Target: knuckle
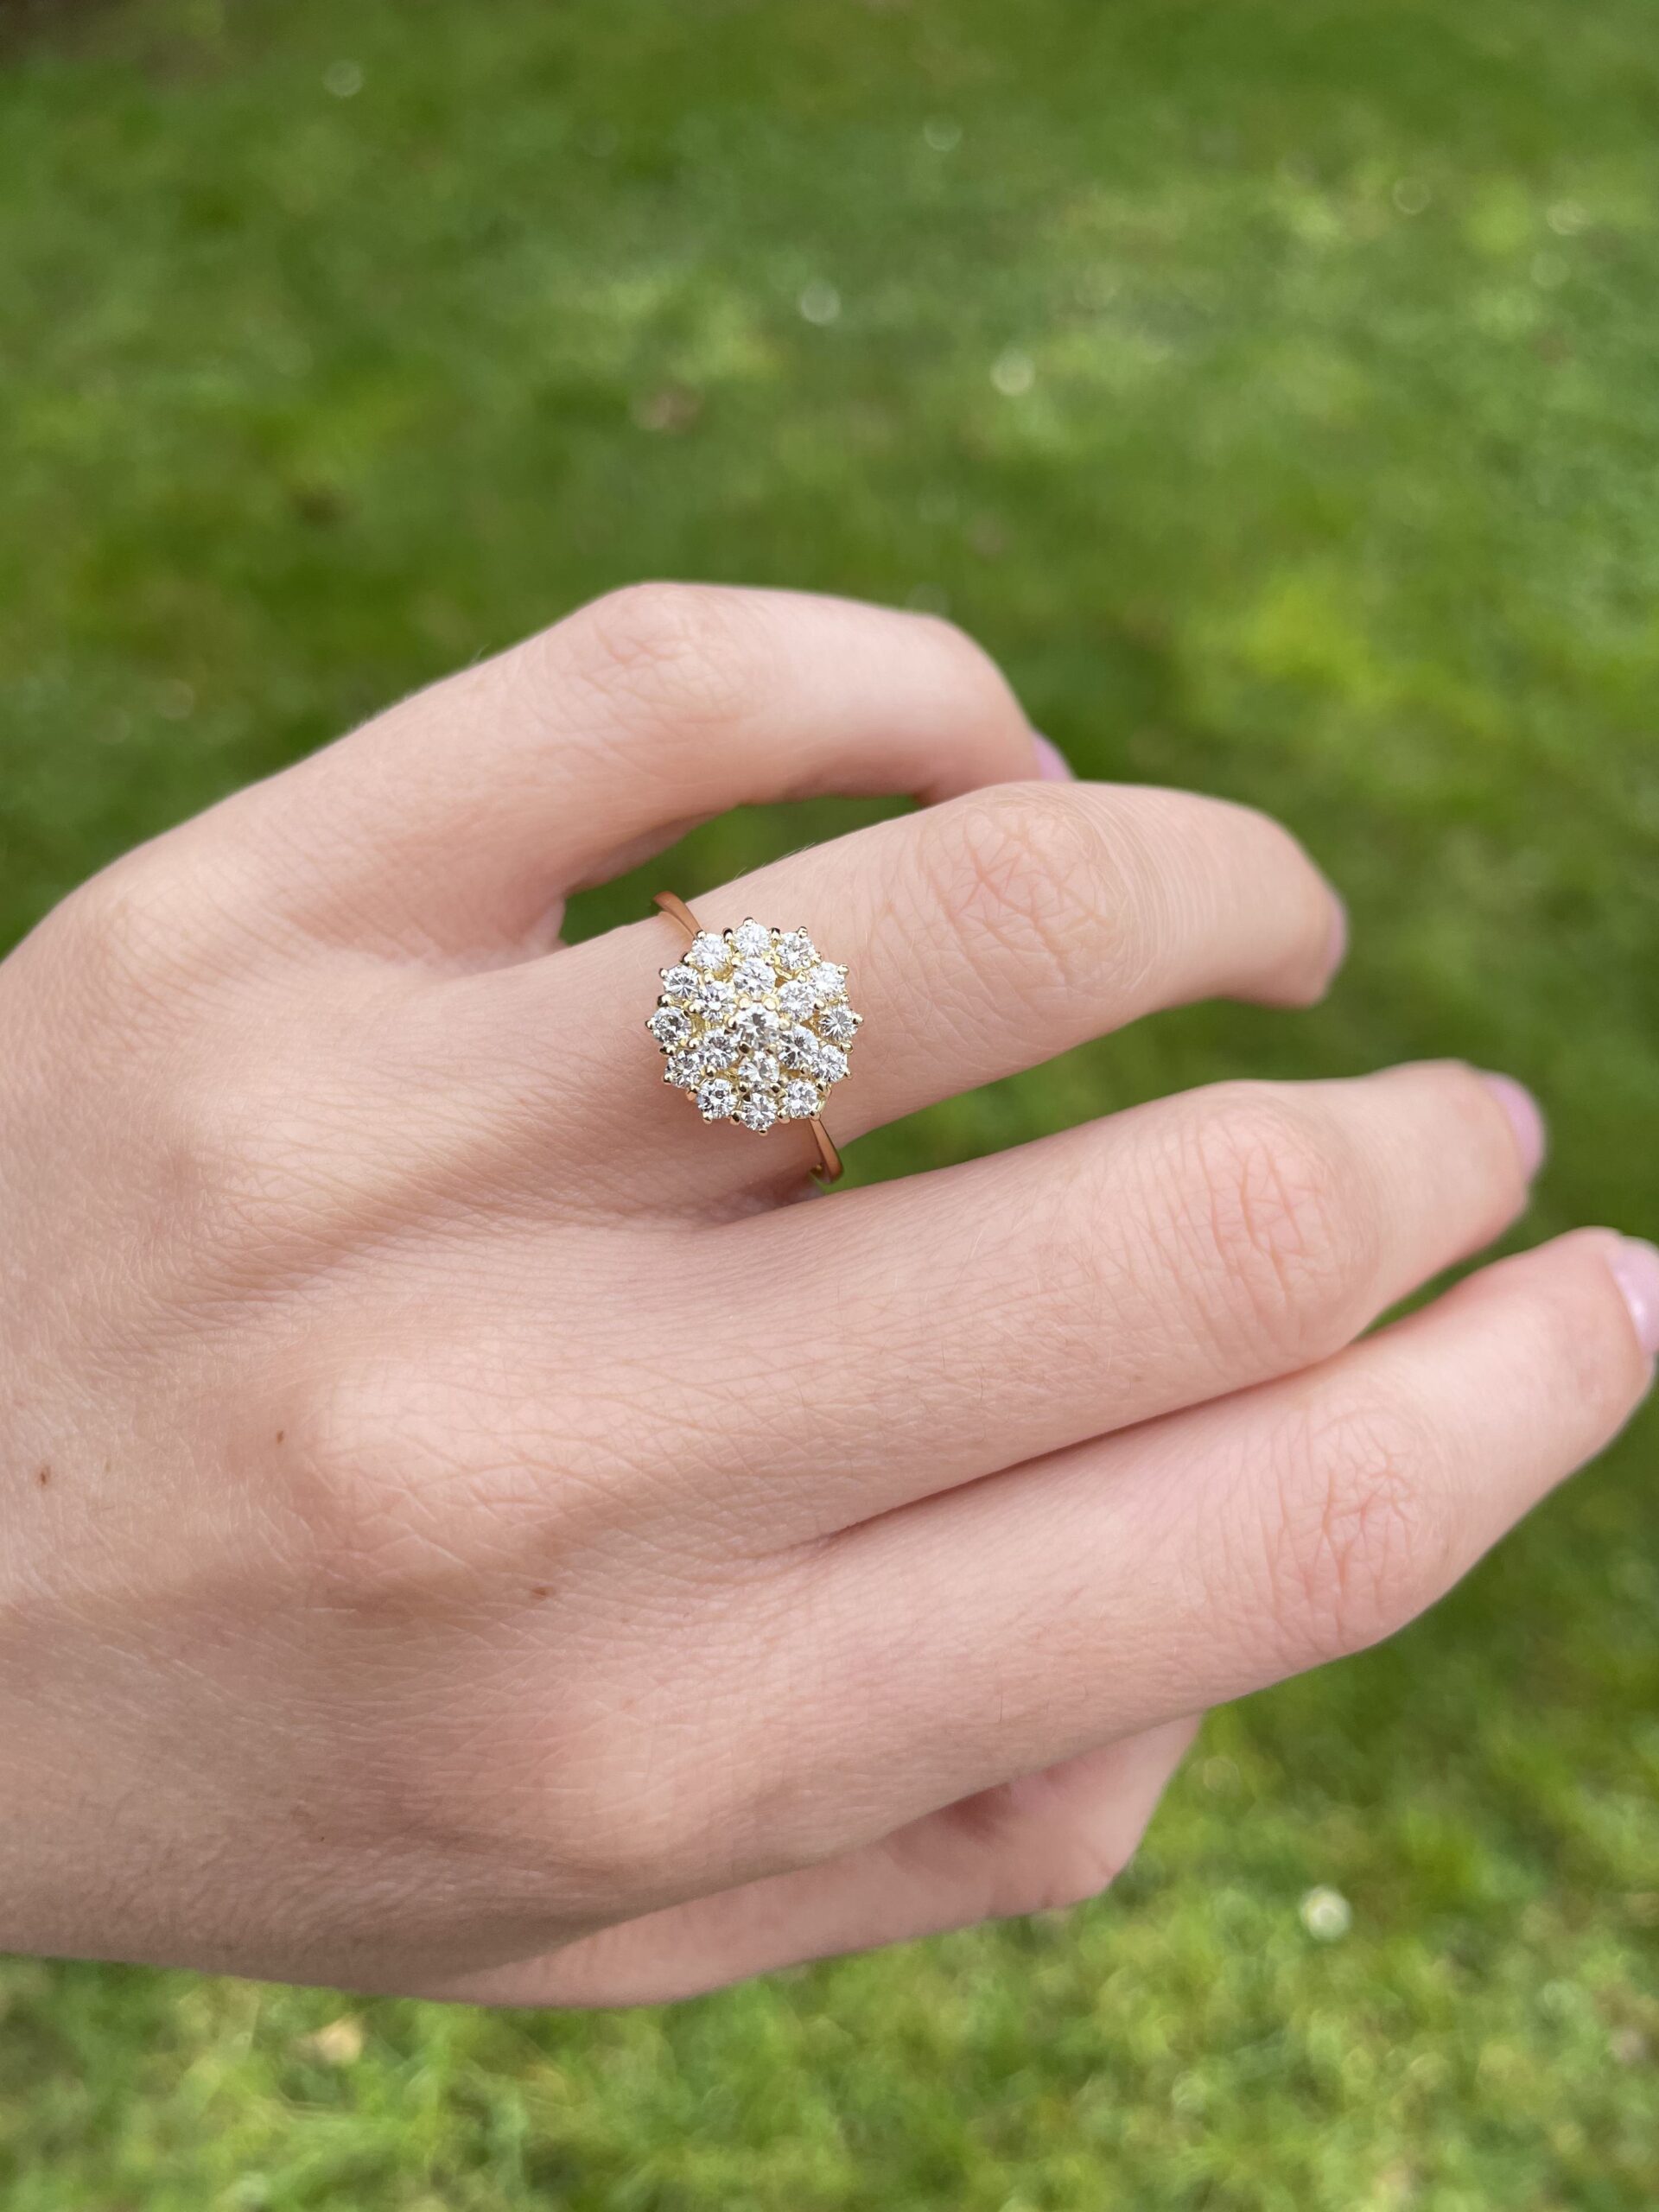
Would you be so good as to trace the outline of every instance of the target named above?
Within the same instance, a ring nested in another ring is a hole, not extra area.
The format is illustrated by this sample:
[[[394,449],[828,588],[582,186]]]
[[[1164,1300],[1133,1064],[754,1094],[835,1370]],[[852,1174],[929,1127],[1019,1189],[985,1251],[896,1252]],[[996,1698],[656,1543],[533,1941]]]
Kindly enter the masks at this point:
[[[717,587],[657,582],[630,586],[596,601],[562,626],[579,674],[601,693],[654,724],[693,734],[741,719],[755,701],[759,689],[753,625],[743,618],[741,596]]]
[[[654,1494],[638,1471],[645,1456],[613,1433],[615,1408],[606,1401],[602,1434],[594,1438],[574,1423],[547,1420],[543,1402],[569,1395],[557,1370],[543,1370],[538,1388],[528,1389],[516,1340],[428,1341],[380,1349],[380,1325],[371,1317],[365,1333],[342,1332],[336,1315],[312,1338],[303,1375],[289,1389],[283,1462],[289,1513],[319,1575],[369,1613],[383,1599],[441,1587],[480,1598],[545,1585],[567,1590],[589,1571],[595,1551],[656,1521]],[[719,1581],[704,1560],[681,1560],[680,1601]]]
[[[227,1250],[241,1250],[251,1263],[255,1249],[284,1210],[279,1197],[281,1144],[266,1109],[280,1109],[280,1099],[260,1097],[220,1072],[203,1072],[186,1082],[168,1084],[152,1107],[156,1164],[174,1212],[206,1252],[222,1259]]]
[[[458,1519],[451,1509],[456,1474],[467,1458],[459,1421],[430,1373],[404,1358],[326,1357],[283,1394],[283,1445],[275,1457],[279,1477],[276,1497],[315,1579],[333,1603],[357,1618],[372,1618],[423,1602],[437,1584],[466,1570]]]
[[[1357,1397],[1334,1408],[1306,1409],[1283,1433],[1266,1496],[1264,1537],[1270,1616],[1294,1668],[1346,1656],[1396,1630],[1440,1592],[1455,1552],[1451,1486],[1442,1478],[1445,1442],[1428,1423],[1406,1403]]]
[[[968,932],[983,961],[995,965],[1015,987],[1028,993],[1071,992],[1084,982],[1097,995],[1102,963],[1133,957],[1134,929],[1124,927],[1126,871],[1098,817],[1067,791],[1010,784],[977,791],[924,816],[921,859],[925,892]]]
[[[932,645],[934,666],[944,683],[960,690],[964,709],[986,699],[988,690],[1007,701],[1016,715],[1020,712],[1002,671],[990,653],[964,629],[944,616],[914,612],[905,616]]]
[[[279,1265],[336,1249],[344,1228],[402,1196],[397,1166],[370,1155],[352,1121],[299,1094],[284,1065],[232,1071],[210,1054],[180,1052],[150,1085],[146,1104],[156,1171],[167,1198],[167,1229],[189,1236],[203,1260],[245,1286]]]
[[[623,1645],[598,1663],[593,1655],[569,1656],[555,1704],[480,1684],[459,1700],[448,1727],[416,1755],[405,1775],[410,1823],[431,1837],[470,1844],[517,1866],[556,1870],[562,1905],[574,1916],[631,1914],[686,1890],[722,1889],[773,1868],[770,1857],[753,1859],[743,1821],[744,1796],[705,1714],[689,1715],[682,1685],[667,1679],[669,1638],[652,1658]]]
[[[269,1510],[288,1531],[282,1549],[329,1629],[332,1655],[349,1675],[419,1663],[424,1685],[418,1726],[377,1726],[372,1751],[377,1780],[406,1837],[442,1862],[478,1866],[532,1910],[555,1893],[562,1916],[612,1918],[696,1888],[719,1888],[775,1868],[800,1813],[760,1711],[776,1712],[779,1699],[755,1696],[768,1637],[787,1643],[788,1596],[765,1575],[731,1587],[688,1576],[676,1561],[627,1580],[628,1605],[619,1610],[616,1578],[570,1536],[543,1484],[503,1479],[501,1438],[480,1427],[470,1389],[410,1354],[320,1351],[281,1398],[285,1431]],[[557,1695],[544,1694],[545,1669],[557,1664]]]
[[[1368,1171],[1338,1126],[1287,1095],[1264,1085],[1236,1084],[1205,1094],[1194,1115],[1177,1130],[1179,1157],[1172,1182],[1179,1195],[1180,1260],[1197,1263],[1198,1280],[1213,1285],[1215,1324],[1229,1337],[1243,1326],[1252,1351],[1294,1365],[1335,1347],[1350,1335],[1357,1300],[1380,1264],[1379,1229],[1373,1211],[1357,1198]]]
[[[579,1890],[600,1903],[664,1896],[693,1885],[724,1887],[744,1878],[749,1868],[736,1860],[732,1837],[723,1823],[721,1797],[702,1770],[690,1762],[672,1767],[613,1752],[604,1758],[564,1765],[555,1786],[559,1797],[582,1810],[569,1823],[563,1856]]]
[[[141,848],[78,887],[43,926],[55,940],[74,993],[102,1019],[124,1027],[180,1003],[182,987],[195,983],[202,950],[201,917],[190,872],[156,848]]]

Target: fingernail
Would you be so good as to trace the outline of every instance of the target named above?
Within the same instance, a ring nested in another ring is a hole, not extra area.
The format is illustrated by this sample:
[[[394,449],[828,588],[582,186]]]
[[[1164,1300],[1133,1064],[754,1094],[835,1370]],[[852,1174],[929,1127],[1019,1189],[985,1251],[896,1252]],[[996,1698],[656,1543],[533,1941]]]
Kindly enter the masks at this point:
[[[1484,1080],[1508,1116],[1528,1179],[1535,1176],[1543,1163],[1547,1149],[1547,1124],[1536,1100],[1523,1085],[1507,1075],[1482,1071]]]
[[[1075,780],[1074,772],[1059,750],[1052,742],[1039,734],[1033,733],[1033,740],[1039,778],[1046,780]]]
[[[1649,1359],[1659,1357],[1659,1248],[1637,1239],[1619,1238],[1608,1256],[1611,1271],[1624,1299],[1641,1347]]]

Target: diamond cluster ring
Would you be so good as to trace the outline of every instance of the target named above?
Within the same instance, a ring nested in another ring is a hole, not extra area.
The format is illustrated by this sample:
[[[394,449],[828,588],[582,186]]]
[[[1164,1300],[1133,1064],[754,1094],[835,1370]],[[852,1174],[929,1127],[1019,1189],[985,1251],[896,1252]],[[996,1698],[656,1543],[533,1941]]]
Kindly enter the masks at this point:
[[[661,971],[663,992],[646,1025],[665,1057],[664,1080],[687,1094],[707,1122],[730,1121],[759,1134],[786,1122],[808,1124],[817,1148],[819,1177],[833,1182],[842,1173],[841,1159],[820,1118],[826,1091],[848,1073],[849,1051],[862,1020],[846,1002],[846,968],[822,957],[804,929],[779,930],[751,919],[721,934],[703,931],[685,903],[672,893],[659,893],[653,902],[679,924],[690,939],[681,962]]]

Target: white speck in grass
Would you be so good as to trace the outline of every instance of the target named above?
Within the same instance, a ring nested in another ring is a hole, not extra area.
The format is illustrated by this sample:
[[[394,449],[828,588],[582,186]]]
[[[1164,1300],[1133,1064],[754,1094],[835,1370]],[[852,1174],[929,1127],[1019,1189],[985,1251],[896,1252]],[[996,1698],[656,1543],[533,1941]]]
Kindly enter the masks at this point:
[[[805,321],[817,327],[823,327],[836,321],[842,311],[842,300],[835,286],[822,279],[814,279],[803,289],[798,298],[798,312]]]
[[[363,68],[354,60],[341,59],[330,63],[322,73],[323,88],[333,97],[341,99],[352,99],[361,91],[364,82]]]
[[[963,134],[962,125],[953,118],[936,117],[928,118],[923,125],[923,137],[927,146],[936,153],[945,154],[955,150],[961,143]]]
[[[1340,1940],[1351,1930],[1353,1912],[1348,1901],[1338,1891],[1320,1885],[1309,1891],[1301,1900],[1299,1914],[1307,1932],[1318,1940],[1327,1942]]]
[[[1557,236],[1575,236],[1589,226],[1590,215],[1581,203],[1568,199],[1554,203],[1548,211],[1546,219],[1549,227]]]
[[[1558,289],[1568,281],[1571,272],[1570,265],[1565,257],[1559,253],[1545,251],[1535,255],[1531,264],[1530,273],[1534,284],[1545,290]]]
[[[930,582],[917,583],[906,595],[906,606],[912,611],[941,617],[948,614],[950,605],[949,593],[943,584]]]
[[[997,357],[990,370],[990,380],[997,391],[1006,397],[1020,397],[1030,392],[1036,380],[1036,368],[1029,354],[1020,349],[1009,347]]]
[[[168,678],[159,685],[156,698],[157,709],[165,719],[175,721],[185,721],[193,714],[196,702],[195,690],[188,682],[178,678]]]
[[[300,2048],[307,2056],[332,2067],[348,2067],[356,2063],[362,2055],[365,2043],[365,2031],[362,2021],[354,2016],[343,2016],[321,2027],[310,2036],[301,2039]]]
[[[1394,206],[1401,213],[1412,216],[1423,213],[1429,206],[1432,195],[1428,185],[1421,179],[1403,175],[1397,180],[1392,188],[1391,196]]]

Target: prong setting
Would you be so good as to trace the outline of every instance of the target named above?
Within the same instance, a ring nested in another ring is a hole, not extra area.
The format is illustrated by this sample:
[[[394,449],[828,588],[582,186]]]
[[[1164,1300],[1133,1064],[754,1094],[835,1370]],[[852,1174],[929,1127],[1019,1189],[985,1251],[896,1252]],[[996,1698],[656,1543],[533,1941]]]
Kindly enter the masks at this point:
[[[846,969],[822,956],[805,929],[772,929],[752,918],[722,934],[698,929],[679,964],[662,970],[662,993],[646,1026],[664,1054],[665,1082],[683,1091],[704,1121],[729,1121],[758,1135],[784,1122],[817,1120],[829,1090],[849,1072],[848,1052],[862,1019],[845,1002]]]

